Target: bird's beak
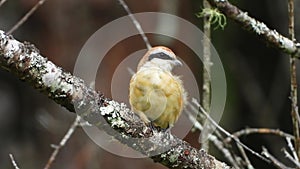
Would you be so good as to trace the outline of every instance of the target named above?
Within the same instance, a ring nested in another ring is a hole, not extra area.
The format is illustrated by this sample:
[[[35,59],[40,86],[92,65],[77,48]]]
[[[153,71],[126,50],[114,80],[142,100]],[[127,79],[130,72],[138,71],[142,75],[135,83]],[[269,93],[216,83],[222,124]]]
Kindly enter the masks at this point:
[[[183,65],[182,62],[177,59],[173,61],[173,64],[176,66],[182,66]]]

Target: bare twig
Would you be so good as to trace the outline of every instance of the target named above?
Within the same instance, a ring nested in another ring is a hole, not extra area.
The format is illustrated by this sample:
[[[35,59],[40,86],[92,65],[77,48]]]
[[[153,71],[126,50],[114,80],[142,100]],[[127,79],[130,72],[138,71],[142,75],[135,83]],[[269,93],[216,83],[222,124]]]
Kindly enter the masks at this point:
[[[76,128],[80,125],[80,120],[81,120],[80,116],[76,116],[76,118],[65,135],[58,145],[53,145],[51,146],[55,149],[54,150],[51,155],[47,163],[44,168],[45,169],[49,169],[56,158],[56,157],[58,154],[61,148],[65,146],[66,143],[70,138],[74,132]]]
[[[235,160],[231,153],[230,152],[224,145],[224,144],[216,135],[212,134],[207,138],[217,147],[218,151],[219,150],[223,153],[225,158],[232,164],[234,168],[240,168],[238,164]],[[187,110],[185,111],[184,111],[188,117],[192,124],[194,124],[194,127],[200,131],[204,130],[202,125],[198,120],[197,118],[193,116],[193,113]],[[194,107],[190,104],[187,104],[191,107]]]
[[[255,134],[272,134],[277,135],[281,137],[293,139],[295,138],[293,136],[278,129],[261,128],[247,128],[236,132],[231,135],[234,135],[236,137],[240,137],[244,135]],[[233,139],[229,137],[228,136],[225,140],[227,142],[229,142]]]
[[[0,7],[4,4],[7,0],[1,0],[0,3]]]
[[[285,156],[299,168],[300,168],[300,164],[298,160],[294,159],[291,154],[289,154],[287,150],[284,148],[282,151],[284,152]]]
[[[300,158],[300,140],[299,125],[299,121],[298,117],[299,113],[298,109],[297,92],[297,78],[296,61],[292,53],[290,56],[290,73],[291,87],[290,95],[291,103],[291,112],[293,127],[293,131],[295,138],[295,148],[298,158]],[[295,41],[294,22],[294,0],[288,0],[288,4],[289,22],[289,35],[292,40]]]
[[[286,140],[288,144],[289,149],[290,149],[293,154],[294,159],[298,161],[299,163],[299,159],[295,150],[292,144],[291,138],[287,137],[286,136]]]
[[[294,25],[295,25],[294,20],[294,0],[288,0],[288,7],[289,25],[288,27],[290,39],[294,41],[295,40],[295,36]]]
[[[208,0],[212,6],[217,8],[229,18],[230,18],[239,24],[245,29],[250,32],[252,32],[258,36],[258,37],[274,47],[279,49],[284,52],[288,54],[293,54],[294,57],[299,58],[300,58],[300,43],[295,42],[286,37],[285,37],[277,32],[276,30],[272,30],[265,25],[264,23],[259,21],[254,18],[249,16],[248,13],[241,10],[237,7],[233,5],[227,0]]]
[[[203,95],[202,104],[204,109],[208,112],[208,111],[210,107],[211,94],[210,87],[210,82],[211,64],[212,66],[211,59],[211,49],[210,45],[211,37],[211,24],[209,21],[209,17],[211,16],[204,16],[203,18],[204,24],[203,29],[205,37],[203,39],[203,55],[204,61],[203,59],[204,64],[203,73],[203,84],[202,91]],[[210,8],[210,6],[207,0],[203,0],[203,7],[206,8]]]
[[[272,155],[271,155],[265,147],[262,147],[263,150],[262,153],[266,158],[270,159],[270,160],[274,166],[275,166],[279,169],[293,169],[289,167],[288,167],[283,164]]]
[[[125,0],[118,0],[123,7],[126,11],[134,24],[137,29],[142,37],[145,43],[148,50],[149,50],[153,47],[150,44],[150,43],[147,37],[142,29],[141,25],[140,24],[136,19],[125,2],[123,1]]]
[[[210,19],[208,19],[212,16],[204,16],[203,19],[204,23],[203,28],[204,33],[203,42],[203,62],[204,66],[203,67],[203,77],[202,96],[202,104],[204,109],[205,109],[208,113],[210,108],[211,92],[210,83],[211,55],[210,41],[211,37],[211,26]],[[201,136],[200,141],[204,140],[207,138],[208,134],[204,132],[207,130],[202,130],[201,132]],[[208,142],[201,142],[201,148],[202,148],[208,151],[209,147],[209,146]],[[210,9],[210,4],[206,1],[208,0],[203,0],[203,7],[206,9]]]
[[[238,144],[236,144],[241,154],[245,161],[246,165],[248,169],[254,169],[254,168],[251,163],[243,147],[237,143]],[[238,138],[236,139],[240,141]]]
[[[204,130],[203,129],[203,128],[202,124],[198,121],[197,120],[192,114],[193,113],[188,110],[187,110],[183,112],[186,113],[186,114],[191,122],[194,126],[194,127],[200,131]],[[190,105],[189,103],[188,105]]]
[[[7,34],[11,34],[17,29],[25,22],[26,22],[31,15],[42,5],[43,5],[46,0],[39,0],[31,9],[31,10],[26,13],[11,29],[7,32]]]
[[[261,155],[250,148],[243,143],[238,140],[234,135],[232,135],[227,131],[217,124],[206,112],[203,108],[197,101],[196,99],[193,99],[193,103],[197,105],[202,113],[203,113],[210,122],[213,125],[219,130],[223,133],[228,137],[231,137],[236,143],[241,145],[244,148],[251,153],[264,161],[268,162],[269,163],[270,161],[262,156]]]
[[[13,165],[15,169],[20,169],[17,164],[15,160],[14,159],[13,155],[11,154],[9,154],[9,156]]]

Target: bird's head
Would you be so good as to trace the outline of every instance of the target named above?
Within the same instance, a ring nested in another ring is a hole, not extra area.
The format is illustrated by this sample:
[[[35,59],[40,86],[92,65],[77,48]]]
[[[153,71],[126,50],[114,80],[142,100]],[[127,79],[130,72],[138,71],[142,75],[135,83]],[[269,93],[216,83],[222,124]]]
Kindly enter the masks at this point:
[[[166,71],[170,71],[172,70],[174,66],[181,66],[182,64],[176,57],[176,56],[172,51],[172,50],[166,47],[162,46],[158,46],[150,49],[143,57],[140,61],[138,65],[138,71],[140,68],[157,67]]]

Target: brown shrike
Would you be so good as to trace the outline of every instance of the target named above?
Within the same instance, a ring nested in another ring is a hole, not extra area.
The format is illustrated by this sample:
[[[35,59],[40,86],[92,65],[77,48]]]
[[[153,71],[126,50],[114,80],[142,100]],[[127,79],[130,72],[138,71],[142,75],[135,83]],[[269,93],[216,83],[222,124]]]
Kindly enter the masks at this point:
[[[129,99],[132,110],[140,116],[143,121],[159,127],[163,129],[167,129],[173,126],[178,119],[182,111],[186,101],[186,94],[184,90],[182,82],[178,77],[173,75],[171,72],[174,66],[181,66],[182,64],[176,57],[176,56],[169,48],[162,46],[158,46],[150,49],[143,57],[140,61],[137,68],[137,72],[133,76],[130,82],[129,95]]]

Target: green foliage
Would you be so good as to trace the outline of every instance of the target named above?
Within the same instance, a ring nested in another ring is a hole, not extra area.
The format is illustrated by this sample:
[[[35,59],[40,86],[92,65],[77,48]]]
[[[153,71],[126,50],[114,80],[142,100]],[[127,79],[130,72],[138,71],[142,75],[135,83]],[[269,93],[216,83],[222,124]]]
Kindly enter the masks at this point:
[[[224,27],[225,27],[227,23],[226,18],[227,17],[223,14],[217,9],[207,8],[205,8],[200,12],[195,15],[199,18],[206,17],[208,17],[208,20],[211,25],[217,24],[216,25],[215,29],[219,28],[224,29]]]

